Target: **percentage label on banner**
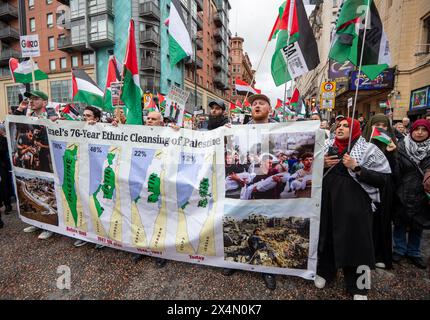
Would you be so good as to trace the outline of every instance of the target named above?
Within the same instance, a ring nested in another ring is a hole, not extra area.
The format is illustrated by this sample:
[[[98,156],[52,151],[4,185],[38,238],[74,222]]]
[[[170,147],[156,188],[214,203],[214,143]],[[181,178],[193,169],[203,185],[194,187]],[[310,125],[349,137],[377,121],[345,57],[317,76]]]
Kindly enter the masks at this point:
[[[90,147],[90,152],[97,153],[102,153],[102,148],[100,147]]]

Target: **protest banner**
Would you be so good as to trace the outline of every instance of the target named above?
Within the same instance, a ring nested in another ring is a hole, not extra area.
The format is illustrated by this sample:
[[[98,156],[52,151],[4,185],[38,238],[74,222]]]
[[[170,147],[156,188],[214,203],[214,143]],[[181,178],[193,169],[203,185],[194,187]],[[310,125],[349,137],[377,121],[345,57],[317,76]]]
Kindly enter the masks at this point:
[[[17,193],[20,217],[24,222],[53,232],[122,250],[180,261],[220,267],[298,276],[313,280],[316,270],[323,163],[321,148],[324,138],[316,123],[310,122],[294,122],[265,125],[224,127],[211,131],[174,130],[166,127],[126,126],[121,128],[102,124],[88,125],[84,122],[66,121],[53,122],[9,115],[6,123],[9,147]]]
[[[168,117],[172,119],[177,126],[182,126],[183,122],[184,114],[185,110],[185,106],[189,96],[189,92],[172,85],[166,98],[166,109],[165,107],[164,117]]]

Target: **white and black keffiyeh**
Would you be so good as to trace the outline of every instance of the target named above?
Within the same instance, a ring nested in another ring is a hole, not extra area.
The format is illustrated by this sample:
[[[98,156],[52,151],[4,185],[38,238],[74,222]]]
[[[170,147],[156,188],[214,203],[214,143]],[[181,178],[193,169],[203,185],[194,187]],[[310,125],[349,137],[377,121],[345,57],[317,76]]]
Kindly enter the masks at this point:
[[[373,144],[369,143],[361,136],[354,145],[349,155],[356,160],[359,166],[376,172],[390,174],[391,170],[389,163],[383,152],[377,147]],[[349,169],[347,170],[351,176],[356,182],[360,184],[363,189],[367,192],[373,203],[380,203],[380,194],[378,189],[362,182],[358,181],[357,176],[354,172]],[[323,148],[324,155],[328,152],[329,147],[333,146],[335,139],[328,139],[325,144]]]
[[[430,139],[425,140],[427,141],[420,142],[416,142],[412,139],[410,134],[405,137],[405,146],[407,154],[408,154],[415,163],[419,165],[423,159],[424,160],[430,153]]]

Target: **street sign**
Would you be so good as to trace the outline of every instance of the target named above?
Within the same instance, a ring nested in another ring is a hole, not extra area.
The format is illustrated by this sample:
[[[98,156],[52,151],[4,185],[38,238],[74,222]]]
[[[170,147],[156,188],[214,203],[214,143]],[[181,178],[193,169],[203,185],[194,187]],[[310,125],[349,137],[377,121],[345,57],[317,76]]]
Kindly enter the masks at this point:
[[[321,86],[321,90],[320,103],[321,109],[330,109],[330,110],[334,109],[335,105],[336,89],[336,82],[331,81],[329,82],[323,82]]]
[[[40,46],[39,39],[38,35],[29,35],[25,36],[20,36],[20,44],[22,55],[22,57],[39,57],[40,55]]]
[[[348,102],[347,107],[350,108],[353,106],[353,98],[352,97],[348,99]]]

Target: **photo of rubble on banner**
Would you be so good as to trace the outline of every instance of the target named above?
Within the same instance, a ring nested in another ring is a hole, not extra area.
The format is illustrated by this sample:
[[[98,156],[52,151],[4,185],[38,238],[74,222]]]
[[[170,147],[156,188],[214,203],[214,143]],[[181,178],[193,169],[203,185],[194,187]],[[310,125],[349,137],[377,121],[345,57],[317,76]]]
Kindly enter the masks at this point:
[[[311,198],[312,180],[312,172],[314,156],[315,133],[302,133],[265,134],[254,138],[240,135],[228,136],[225,151],[226,198],[245,200],[307,198]]]
[[[268,213],[258,213],[251,210],[243,210],[240,216],[236,210],[233,215],[225,215],[223,223],[224,237],[224,257],[226,261],[233,262],[271,267],[295,269],[307,269],[309,250],[310,226],[310,219],[297,217],[281,217]]]

